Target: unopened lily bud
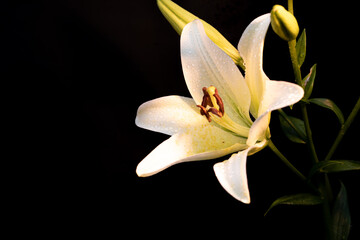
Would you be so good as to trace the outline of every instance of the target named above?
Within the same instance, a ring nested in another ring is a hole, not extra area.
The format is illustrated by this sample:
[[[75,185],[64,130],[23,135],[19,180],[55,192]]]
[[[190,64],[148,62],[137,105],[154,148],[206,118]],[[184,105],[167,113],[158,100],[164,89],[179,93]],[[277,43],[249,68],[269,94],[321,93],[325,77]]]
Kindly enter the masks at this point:
[[[293,14],[286,10],[283,6],[279,5],[274,5],[271,12],[271,24],[273,29],[275,33],[283,39],[287,41],[295,40],[299,32],[299,27],[296,19]]]
[[[157,3],[160,10],[165,17],[180,36],[185,25],[191,22],[196,19],[199,19],[198,17],[192,14],[178,5],[173,2],[169,0],[157,0]],[[227,40],[224,36],[213,27],[211,25],[200,19],[203,25],[206,33],[209,38],[220,48],[229,56],[230,56],[235,63],[244,69],[243,60],[240,55],[237,49],[229,42]]]

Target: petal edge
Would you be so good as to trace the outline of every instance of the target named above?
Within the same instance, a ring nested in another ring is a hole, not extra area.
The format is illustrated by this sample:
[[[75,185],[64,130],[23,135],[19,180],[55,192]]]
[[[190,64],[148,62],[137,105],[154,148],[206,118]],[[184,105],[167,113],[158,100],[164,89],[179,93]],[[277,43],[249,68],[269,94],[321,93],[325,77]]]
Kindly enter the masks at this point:
[[[249,114],[250,100],[250,93],[244,78],[238,68],[229,56],[216,45],[206,34],[203,25],[200,20],[194,20],[184,27],[181,37],[181,59],[182,67],[186,83],[191,95],[197,104],[201,104],[203,96],[202,88],[211,86],[212,85],[216,87],[225,105],[225,112],[235,121],[244,126],[249,126],[251,120]]]
[[[260,150],[266,146],[267,141],[263,141],[242,151],[232,155],[229,159],[218,163],[214,165],[215,174],[218,180],[224,189],[232,196],[236,199],[246,204],[250,204],[250,196],[248,186],[247,176],[246,169],[247,156],[256,152]]]
[[[193,126],[203,125],[208,123],[205,117],[200,115],[199,108],[196,107],[194,100],[190,98],[173,95],[174,96],[168,96],[162,97],[148,101],[139,106],[136,117],[135,124],[139,127],[153,131],[171,135],[181,132],[185,131],[189,128]]]
[[[245,30],[242,35],[238,44],[238,49],[242,58],[244,59],[245,67],[245,79],[250,91],[251,95],[251,103],[250,110],[252,115],[256,118],[261,114],[258,114],[258,109],[264,93],[265,89],[265,82],[269,80],[263,71],[263,51],[265,38],[268,28],[270,24],[270,13],[258,17],[251,22]]]
[[[246,139],[244,138],[237,137],[214,126],[208,124],[204,127],[201,127],[190,129],[186,132],[178,133],[169,138],[159,145],[138,164],[136,172],[138,176],[145,177],[153,175],[169,167],[179,163],[186,162],[212,159],[224,156],[226,155],[246,148]]]

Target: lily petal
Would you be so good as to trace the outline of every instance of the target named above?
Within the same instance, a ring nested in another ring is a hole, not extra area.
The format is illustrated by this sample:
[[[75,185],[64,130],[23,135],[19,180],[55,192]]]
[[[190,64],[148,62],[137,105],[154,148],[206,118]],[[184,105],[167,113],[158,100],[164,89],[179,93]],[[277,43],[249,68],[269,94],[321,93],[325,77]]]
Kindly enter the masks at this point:
[[[266,82],[266,90],[259,110],[259,114],[263,114],[263,113],[283,108],[294,104],[301,100],[304,96],[304,92],[303,88],[296,84],[284,81],[278,81],[272,80]]]
[[[167,134],[174,134],[172,137],[165,141],[152,151],[137,167],[137,174],[144,177],[155,174],[177,163],[191,161],[217,158],[246,148],[246,139],[238,137],[215,126],[207,121],[205,117],[201,116],[192,99],[178,96],[167,96],[147,102],[140,106],[138,112],[136,120],[136,124],[140,127]]]
[[[250,197],[247,178],[246,167],[247,157],[249,153],[251,154],[255,152],[260,150],[266,146],[266,141],[262,141],[236,154],[233,154],[229,159],[214,165],[215,174],[218,180],[224,189],[231,195],[236,199],[244,203],[249,204],[250,202]]]
[[[238,123],[242,123],[243,126],[248,126],[252,123],[249,116],[250,98],[250,93],[246,83],[240,71],[228,55],[224,52],[213,42],[209,38],[205,33],[203,25],[200,20],[195,20],[186,25],[181,34],[181,58],[184,75],[188,88],[193,98],[197,104],[201,104],[203,95],[202,88],[212,85],[216,87],[225,105],[225,112],[232,119]]]
[[[252,115],[256,118],[259,116],[258,111],[264,92],[265,85],[265,81],[269,80],[263,71],[262,65],[263,53],[264,41],[266,33],[270,23],[270,14],[265,14],[253,20],[243,33],[239,42],[238,47],[241,56],[244,60],[246,69],[245,75],[245,79],[249,88],[251,95],[251,102],[250,111]]]
[[[200,115],[200,110],[196,105],[193,99],[185,97],[177,96],[166,96],[149,101],[142,104],[138,109],[136,119],[135,121],[136,125],[142,128],[170,135],[185,131],[193,126],[199,126],[209,124],[205,117]]]
[[[157,3],[160,10],[179,35],[180,35],[182,31],[186,24],[198,18],[198,17],[192,14],[175,3],[169,0],[157,0]],[[239,52],[237,50],[232,44],[228,42],[224,36],[213,27],[211,25],[200,19],[204,26],[206,32],[210,39],[225,52],[233,59],[233,61],[243,68],[243,61],[240,56]]]
[[[260,141],[265,138],[266,131],[269,125],[271,111],[283,108],[294,104],[302,99],[304,94],[304,90],[296,84],[282,81],[270,81],[266,81],[266,89],[265,94],[261,103],[259,111],[260,116],[253,124],[250,129],[248,138],[247,143],[250,146],[254,145],[258,141]]]
[[[179,163],[192,161],[212,159],[220,157],[246,148],[246,139],[237,137],[214,126],[208,124],[205,126],[199,126],[182,133],[177,133],[162,143],[157,147],[144,159],[138,164],[136,172],[141,177],[145,177],[153,175],[171,166]]]

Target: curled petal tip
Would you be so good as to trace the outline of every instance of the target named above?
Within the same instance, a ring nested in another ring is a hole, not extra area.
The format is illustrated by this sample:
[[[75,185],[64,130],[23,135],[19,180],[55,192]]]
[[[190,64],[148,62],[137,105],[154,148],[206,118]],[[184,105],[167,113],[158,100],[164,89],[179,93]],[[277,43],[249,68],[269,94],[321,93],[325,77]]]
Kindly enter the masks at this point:
[[[243,151],[232,155],[229,159],[219,163],[215,164],[213,168],[214,168],[215,174],[218,180],[224,189],[232,196],[236,199],[246,204],[250,204],[250,196],[248,188],[247,178],[246,171],[246,161],[248,150]]]

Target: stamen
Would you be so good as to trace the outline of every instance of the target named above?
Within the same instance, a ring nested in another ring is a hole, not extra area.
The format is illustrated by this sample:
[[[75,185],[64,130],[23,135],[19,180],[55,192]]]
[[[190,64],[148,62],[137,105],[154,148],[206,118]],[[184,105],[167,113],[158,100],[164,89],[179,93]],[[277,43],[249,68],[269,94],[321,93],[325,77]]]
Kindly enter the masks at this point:
[[[205,116],[209,123],[213,121],[221,127],[233,133],[238,136],[248,137],[249,133],[249,127],[239,124],[233,121],[229,116],[230,115],[225,114],[224,104],[215,86],[211,86],[207,88],[203,86],[202,90],[204,95],[202,101],[201,105],[197,105],[200,109],[200,115]]]
[[[218,116],[219,117],[223,117],[223,113],[215,108],[213,107],[211,108],[210,109],[209,107],[208,112],[210,112]]]
[[[215,87],[215,94],[212,96],[214,96],[219,107],[219,111],[220,111],[222,115],[224,115],[225,109],[224,110],[224,105],[222,100],[218,93],[218,91]]]
[[[213,105],[211,101],[211,99],[206,87],[202,87],[204,88],[202,89],[204,94],[202,101],[202,104],[201,105],[206,108],[206,106],[210,105],[208,106],[213,107]]]
[[[202,90],[204,95],[202,100],[202,104],[201,105],[197,105],[200,109],[200,113],[201,115],[205,115],[208,121],[211,122],[211,117],[209,113],[215,114],[216,116],[220,117],[220,118],[224,116],[224,105],[222,100],[218,93],[217,89],[213,86],[208,87],[210,88],[203,87]]]
[[[211,122],[211,118],[208,112],[205,107],[201,105],[198,105],[196,106],[200,108],[200,113],[201,115],[205,115],[208,121]]]

